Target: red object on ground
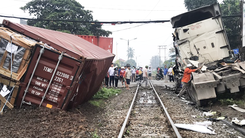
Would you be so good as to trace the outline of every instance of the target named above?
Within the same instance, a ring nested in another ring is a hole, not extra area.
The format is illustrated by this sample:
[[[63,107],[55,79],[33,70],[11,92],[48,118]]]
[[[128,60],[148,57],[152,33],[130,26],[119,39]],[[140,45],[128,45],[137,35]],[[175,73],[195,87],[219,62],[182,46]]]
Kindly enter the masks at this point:
[[[3,25],[9,28],[33,39],[47,44],[53,48],[45,48],[43,53],[38,60],[42,46],[37,44],[35,47],[28,68],[21,84],[21,88],[19,91],[16,105],[20,106],[26,89],[26,95],[24,98],[25,102],[39,105],[42,102],[41,106],[45,106],[49,108],[57,108],[66,109],[75,107],[84,102],[89,100],[99,89],[104,78],[113,60],[114,55],[107,51],[102,49],[95,45],[74,35],[41,28],[23,25],[4,20]],[[36,71],[34,70],[36,63],[37,65]],[[45,94],[43,102],[42,99]],[[63,57],[61,53],[64,53]],[[33,73],[33,77],[31,77]]]
[[[113,51],[113,38],[105,37],[87,36],[89,35],[77,35],[80,37],[102,48],[103,48],[103,49],[108,51],[112,53]]]

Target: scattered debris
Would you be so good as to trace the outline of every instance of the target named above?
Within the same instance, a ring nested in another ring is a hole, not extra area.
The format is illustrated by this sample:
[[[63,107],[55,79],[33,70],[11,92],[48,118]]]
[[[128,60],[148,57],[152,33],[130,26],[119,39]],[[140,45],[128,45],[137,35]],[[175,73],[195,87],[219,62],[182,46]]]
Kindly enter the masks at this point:
[[[210,121],[218,121],[223,120],[227,117],[221,116],[221,113],[216,111],[210,111],[208,112],[203,112],[203,116],[206,117],[208,117],[206,118]]]
[[[203,112],[203,115],[207,117],[213,116],[217,114],[216,113],[215,111],[211,111],[207,112]]]
[[[245,130],[241,128],[236,126],[224,119],[225,120],[221,120],[221,121],[230,127],[235,129],[235,130],[239,132],[245,136]]]
[[[213,129],[208,126],[213,124],[212,123],[211,121],[205,121],[203,122],[196,122],[193,124],[175,124],[176,127],[180,128],[194,131],[204,133],[212,134],[216,134]]]
[[[244,126],[245,124],[245,119],[241,120],[239,120],[236,118],[232,118],[232,121],[231,122],[235,124],[240,126]]]
[[[239,107],[235,104],[227,106],[230,107],[240,112],[241,112],[245,113],[245,109]]]

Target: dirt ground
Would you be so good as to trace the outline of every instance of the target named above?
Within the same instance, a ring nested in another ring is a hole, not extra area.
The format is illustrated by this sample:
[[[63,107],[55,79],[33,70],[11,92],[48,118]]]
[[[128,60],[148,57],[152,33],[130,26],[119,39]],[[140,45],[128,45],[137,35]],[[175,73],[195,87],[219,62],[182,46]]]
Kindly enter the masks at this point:
[[[123,91],[118,95],[116,95],[108,99],[104,100],[104,105],[100,107],[96,107],[90,104],[89,102],[82,105],[77,108],[67,111],[59,110],[54,110],[42,107],[41,108],[33,106],[25,106],[21,109],[5,110],[4,114],[0,116],[0,138],[31,138],[35,137],[66,138],[70,137],[79,138],[114,138],[118,135],[122,124],[126,115],[135,91],[136,87],[132,87],[130,91],[123,88],[118,88]],[[176,96],[173,91],[162,89],[164,88],[158,86],[157,89],[166,106],[169,113],[175,123],[192,124],[195,122],[207,121],[203,115],[203,109],[208,110],[216,111],[220,112],[222,116],[227,116],[229,122],[233,117],[237,117],[240,119],[244,119],[245,115],[227,106],[222,106],[218,103],[213,104],[212,106],[206,107],[201,110],[192,105],[187,104],[181,99]],[[215,131],[215,135],[201,133],[187,130],[179,129],[181,135],[185,138],[207,138],[240,138],[245,137],[240,133],[229,127],[220,121],[212,122],[211,128]]]

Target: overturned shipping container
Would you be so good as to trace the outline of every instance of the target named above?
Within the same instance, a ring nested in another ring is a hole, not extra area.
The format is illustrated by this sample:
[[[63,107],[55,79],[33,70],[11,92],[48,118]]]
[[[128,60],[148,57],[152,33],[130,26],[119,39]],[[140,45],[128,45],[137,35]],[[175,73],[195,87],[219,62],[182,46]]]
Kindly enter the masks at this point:
[[[24,103],[33,104],[50,108],[58,108],[65,109],[74,107],[90,99],[99,89],[106,73],[114,57],[114,55],[93,44],[74,35],[50,30],[30,26],[13,23],[4,19],[3,24],[6,28],[8,28],[30,38],[38,42],[33,47],[31,51],[30,61],[28,62],[28,66],[23,76],[20,81],[20,87],[17,98],[16,106],[20,106]]]
[[[80,37],[100,47],[107,51],[112,53],[113,51],[113,38],[103,37],[99,36],[95,36],[81,35],[77,35]]]

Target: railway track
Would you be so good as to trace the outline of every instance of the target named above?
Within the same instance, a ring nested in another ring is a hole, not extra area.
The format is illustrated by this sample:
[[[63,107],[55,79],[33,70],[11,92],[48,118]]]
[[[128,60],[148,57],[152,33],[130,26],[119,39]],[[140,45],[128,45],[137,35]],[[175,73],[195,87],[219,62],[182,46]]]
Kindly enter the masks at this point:
[[[178,131],[174,124],[161,100],[154,87],[152,83],[150,81],[150,84],[151,88],[143,88],[138,85],[133,99],[131,105],[129,109],[126,117],[119,133],[118,138],[122,138],[122,137],[126,138],[139,137],[149,137],[168,138],[172,138],[174,137],[181,138],[181,136]]]

